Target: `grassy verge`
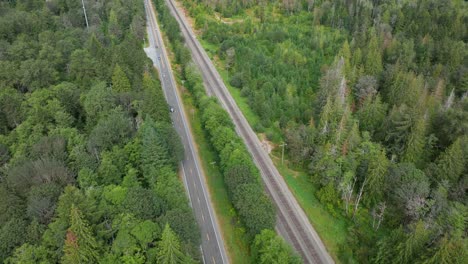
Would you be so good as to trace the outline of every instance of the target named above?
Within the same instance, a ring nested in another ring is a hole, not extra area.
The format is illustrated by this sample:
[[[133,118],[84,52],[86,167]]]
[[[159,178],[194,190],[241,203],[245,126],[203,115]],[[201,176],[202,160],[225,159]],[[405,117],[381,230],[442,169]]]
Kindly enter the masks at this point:
[[[314,195],[318,191],[316,186],[309,180],[309,176],[303,171],[295,171],[287,166],[287,159],[284,165],[281,164],[281,158],[272,153],[271,157],[276,167],[285,180],[289,188],[306,214],[309,220],[321,238],[327,249],[336,262],[339,263],[338,255],[340,246],[346,243],[347,230],[348,226],[347,219],[339,215],[336,217],[332,216]],[[259,120],[258,116],[252,111],[248,105],[246,98],[240,95],[240,90],[229,85],[228,73],[224,68],[221,61],[214,60],[215,66],[234,99],[251,126],[255,127]],[[200,42],[212,59],[215,48],[212,44],[207,43],[202,40]]]
[[[249,246],[249,242],[243,228],[241,226],[232,204],[229,199],[228,195],[221,172],[217,164],[216,155],[208,140],[207,135],[203,129],[200,113],[196,107],[190,94],[183,86],[181,82],[180,68],[176,64],[174,55],[170,43],[162,31],[165,45],[168,49],[168,53],[171,63],[179,91],[182,96],[182,100],[187,117],[190,124],[190,129],[195,141],[198,154],[200,155],[202,168],[205,174],[212,202],[219,225],[221,229],[223,239],[231,263],[252,263]]]
[[[347,230],[348,226],[348,220],[340,215],[333,217],[314,195],[318,191],[316,186],[310,181],[310,177],[305,172],[293,170],[287,166],[287,161],[283,164],[281,164],[281,154],[278,155],[274,154],[271,157],[276,167],[285,180],[289,188],[306,214],[309,220],[321,238],[327,249],[334,259],[339,263],[338,257],[340,245],[346,243]]]
[[[202,166],[206,176],[209,189],[214,207],[216,212],[217,218],[222,230],[224,240],[232,263],[252,263],[249,253],[249,246],[247,238],[242,228],[238,223],[238,219],[235,214],[233,206],[229,200],[227,191],[223,181],[223,177],[216,163],[216,156],[211,146],[208,141],[207,136],[201,125],[201,120],[200,113],[194,105],[193,100],[188,91],[183,91],[183,101],[191,126],[191,130],[197,145],[198,152],[202,158]]]

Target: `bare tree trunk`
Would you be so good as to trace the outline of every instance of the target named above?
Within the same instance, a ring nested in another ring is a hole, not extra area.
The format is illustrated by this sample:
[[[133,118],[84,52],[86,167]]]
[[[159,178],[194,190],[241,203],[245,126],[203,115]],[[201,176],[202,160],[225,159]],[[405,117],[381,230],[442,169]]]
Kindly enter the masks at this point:
[[[386,203],[384,202],[382,202],[379,207],[379,212],[380,210],[378,217],[379,221],[378,219],[378,223],[376,229],[377,230],[378,230],[383,219],[384,214],[386,207]]]
[[[361,187],[356,201],[354,210],[353,215],[353,219],[354,219],[359,205],[360,201],[361,200],[364,188],[367,182],[367,177],[362,184],[362,186]]]
[[[373,219],[372,226],[375,230],[375,226],[376,214],[375,208],[373,209],[372,210],[371,214]]]

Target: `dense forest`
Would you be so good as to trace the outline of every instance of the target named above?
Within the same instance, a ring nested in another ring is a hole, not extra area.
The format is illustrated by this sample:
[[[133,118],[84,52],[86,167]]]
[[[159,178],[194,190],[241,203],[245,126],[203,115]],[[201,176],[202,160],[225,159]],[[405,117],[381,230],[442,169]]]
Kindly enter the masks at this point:
[[[311,182],[319,188],[315,195],[334,217],[346,218],[349,223],[347,238],[337,257],[341,262],[378,263],[466,263],[468,259],[467,221],[468,155],[468,108],[467,5],[465,1],[413,0],[346,0],[328,1],[324,0],[242,1],[202,1],[184,0],[183,4],[193,18],[200,35],[229,76],[229,85],[239,89],[252,111],[260,118],[253,125],[257,132],[264,133],[275,143],[285,140],[289,166],[307,172]]]
[[[200,260],[199,246],[200,235],[177,171],[184,150],[170,122],[169,109],[150,60],[146,58],[143,47],[146,32],[143,0],[129,0],[85,1],[87,22],[84,15],[81,1],[59,0],[19,0],[0,2],[0,201],[0,263],[192,263]]]

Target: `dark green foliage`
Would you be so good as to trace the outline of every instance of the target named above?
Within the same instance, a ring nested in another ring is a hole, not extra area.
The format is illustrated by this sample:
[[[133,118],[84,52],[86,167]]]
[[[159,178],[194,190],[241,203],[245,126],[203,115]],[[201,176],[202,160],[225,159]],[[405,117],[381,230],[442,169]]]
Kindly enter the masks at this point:
[[[201,109],[203,109],[202,116],[204,126],[210,136],[211,141],[218,153],[223,171],[225,182],[234,205],[238,212],[240,217],[247,229],[247,233],[252,237],[259,233],[264,229],[273,229],[275,222],[275,210],[270,200],[264,192],[259,179],[259,173],[252,161],[251,157],[247,153],[246,147],[242,144],[233,129],[233,125],[227,113],[213,99],[197,98]],[[191,91],[195,93],[198,91]]]
[[[20,245],[26,241],[27,237],[24,231],[27,226],[27,222],[20,218],[11,218],[9,221],[3,224],[0,230],[0,259],[4,260],[10,255],[14,248]]]
[[[167,122],[170,120],[169,111],[168,112],[169,107],[164,99],[164,97],[161,85],[158,81],[153,80],[149,74],[145,73],[143,80],[143,97],[144,99],[142,103],[141,110],[145,113],[149,115],[154,121],[159,122]]]
[[[234,192],[232,200],[237,209],[240,216],[248,230],[248,233],[252,236],[259,234],[262,230],[267,229],[273,230],[276,221],[275,212],[275,208],[270,200],[263,191],[261,185],[257,184],[244,184],[239,186]]]
[[[65,162],[67,158],[66,147],[66,142],[64,137],[58,136],[52,136],[48,137],[44,137],[39,140],[32,148],[30,155],[32,159],[46,158],[55,160]]]
[[[86,29],[81,2],[66,0],[38,1],[34,0],[0,2],[0,201],[0,263],[155,263],[157,259],[157,247],[166,218],[177,225],[177,232],[183,235],[179,241],[184,260],[193,262],[191,256],[198,258],[199,233],[182,184],[176,172],[184,150],[177,135],[169,122],[169,111],[155,74],[148,72],[152,67],[142,48],[145,31],[144,3],[140,1],[85,1],[89,24]],[[153,116],[157,123],[152,122],[150,140],[144,140],[141,122],[148,116]],[[157,141],[159,148],[151,148],[152,152],[144,152],[144,143],[150,145]],[[158,168],[149,176],[144,173],[147,167]],[[147,157],[165,157],[163,164]],[[189,54],[185,52],[181,58],[185,60]]]
[[[41,184],[54,183],[62,187],[73,182],[74,181],[73,177],[69,171],[64,165],[63,163],[49,159],[40,159],[42,160],[30,161],[9,169],[6,180],[9,186],[19,194],[24,195],[28,193],[30,187]]]
[[[150,120],[144,123],[140,129],[141,136],[142,150],[141,154],[142,170],[144,176],[147,180],[150,185],[157,181],[156,177],[159,170],[165,166],[169,165],[169,154],[166,148],[165,149],[165,144],[162,138],[158,136],[154,123]]]
[[[96,154],[104,150],[109,150],[112,146],[126,143],[131,136],[133,132],[133,126],[130,119],[127,115],[128,114],[124,112],[119,108],[110,111],[109,116],[101,118],[93,130],[91,131],[88,142],[88,149],[91,153]]]
[[[23,118],[21,108],[21,101],[23,100],[23,96],[17,91],[13,89],[9,88],[2,88],[0,91],[0,133],[5,133],[20,124]]]
[[[159,197],[155,195],[153,191],[139,187],[132,187],[127,190],[127,194],[122,204],[124,211],[132,214],[136,217],[140,219],[147,220],[154,220],[161,214],[163,205],[162,201]]]
[[[23,214],[25,203],[20,197],[10,190],[8,190],[6,186],[0,184],[0,197],[3,202],[0,205],[0,225],[2,226],[11,219],[19,217]]]
[[[178,135],[173,126],[167,122],[156,122],[156,130],[160,138],[162,138],[165,149],[166,148],[170,158],[169,161],[173,168],[177,168],[179,163],[182,161],[184,154],[184,148]]]
[[[46,183],[48,184],[37,185],[32,187],[28,194],[27,203],[27,212],[28,216],[32,219],[36,219],[39,223],[44,224],[48,224],[53,216],[55,208],[55,205],[62,190],[61,186],[54,183]]]
[[[244,165],[240,164],[232,166],[231,166],[225,170],[224,177],[225,184],[226,184],[231,193],[229,194],[232,196],[236,189],[243,184],[258,183],[258,179],[255,178],[251,176],[251,172],[250,168]]]
[[[189,242],[193,245],[198,245],[200,242],[200,233],[195,226],[195,220],[192,212],[188,208],[184,209],[178,208],[171,210],[167,211],[166,214],[158,221],[162,224],[166,223],[170,223],[175,233],[184,241]]]
[[[100,117],[104,116],[109,113],[109,111],[116,107],[116,99],[112,91],[103,81],[91,87],[91,88],[87,93],[82,95],[82,105],[87,117],[87,122],[92,125],[96,124]]]
[[[70,61],[70,79],[84,86],[90,85],[93,80],[97,77],[97,70],[98,66],[96,61],[87,50],[76,50],[71,54]]]

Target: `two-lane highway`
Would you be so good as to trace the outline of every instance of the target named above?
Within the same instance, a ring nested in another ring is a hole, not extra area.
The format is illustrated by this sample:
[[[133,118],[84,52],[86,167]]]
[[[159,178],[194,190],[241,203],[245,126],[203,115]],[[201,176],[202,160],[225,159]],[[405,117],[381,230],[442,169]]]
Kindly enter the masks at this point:
[[[152,4],[150,0],[144,0],[147,18],[147,28],[148,38],[150,46],[145,51],[159,71],[162,86],[167,101],[170,106],[174,108],[174,112],[171,114],[173,123],[176,130],[180,136],[185,149],[184,159],[182,162],[182,175],[185,187],[188,193],[191,204],[201,231],[201,245],[203,262],[213,264],[229,263],[229,262],[216,218],[212,207],[209,193],[207,190],[206,178],[200,165],[198,154],[194,146],[194,142],[190,132],[187,120],[176,85],[166,51],[164,43],[161,36]]]
[[[268,155],[262,147],[258,138],[250,126],[235,102],[214,66],[204,50],[198,41],[194,36],[193,32],[182,13],[177,8],[173,0],[166,0],[168,6],[179,24],[187,45],[192,53],[192,58],[199,68],[202,74],[203,79],[208,92],[216,96],[227,111],[235,124],[237,133],[242,137],[248,149],[261,172],[262,179],[265,184],[266,189],[274,202],[278,210],[278,216],[277,231],[300,253],[305,263],[335,263],[328,253],[320,238],[310,223],[307,217],[276,168]]]

